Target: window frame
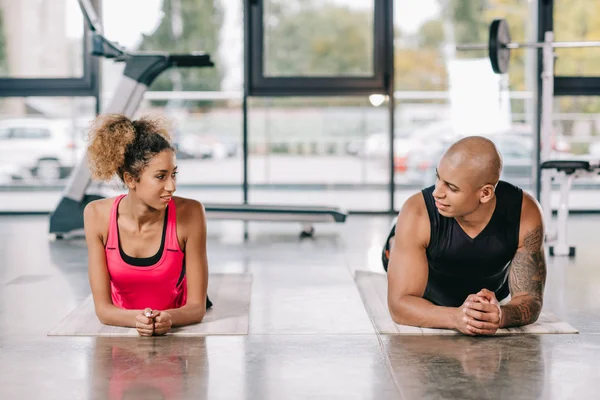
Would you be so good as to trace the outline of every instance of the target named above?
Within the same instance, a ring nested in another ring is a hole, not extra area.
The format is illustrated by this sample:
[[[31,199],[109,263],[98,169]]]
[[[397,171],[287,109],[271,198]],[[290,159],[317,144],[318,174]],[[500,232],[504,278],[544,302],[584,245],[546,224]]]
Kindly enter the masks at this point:
[[[80,96],[97,96],[99,89],[99,79],[100,63],[98,57],[93,57],[90,52],[90,37],[89,30],[84,20],[83,22],[84,26],[83,45],[83,76],[79,78],[12,78],[8,77],[0,78],[0,93],[2,97],[57,97]],[[91,0],[96,10],[101,10],[101,0]]]
[[[248,96],[352,96],[378,93],[386,94],[391,83],[391,73],[388,66],[393,57],[393,37],[389,37],[387,25],[392,21],[386,16],[393,11],[393,0],[374,0],[373,39],[373,75],[361,77],[341,76],[320,76],[308,77],[300,76],[278,77],[265,77],[264,72],[264,51],[263,0],[244,0],[245,57],[246,74],[245,89]]]

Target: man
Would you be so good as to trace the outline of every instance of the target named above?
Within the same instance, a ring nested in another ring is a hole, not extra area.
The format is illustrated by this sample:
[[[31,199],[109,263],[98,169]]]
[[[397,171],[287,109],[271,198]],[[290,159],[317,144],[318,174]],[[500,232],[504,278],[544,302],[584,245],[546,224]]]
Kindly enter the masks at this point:
[[[493,335],[499,328],[527,325],[536,321],[542,309],[546,270],[543,242],[544,230],[541,209],[536,200],[519,188],[499,179],[502,168],[502,160],[493,142],[483,137],[473,136],[456,141],[444,154],[438,166],[436,184],[410,197],[403,205],[388,241],[393,243],[387,268],[388,277],[388,307],[395,323],[422,327],[455,329],[467,335]]]

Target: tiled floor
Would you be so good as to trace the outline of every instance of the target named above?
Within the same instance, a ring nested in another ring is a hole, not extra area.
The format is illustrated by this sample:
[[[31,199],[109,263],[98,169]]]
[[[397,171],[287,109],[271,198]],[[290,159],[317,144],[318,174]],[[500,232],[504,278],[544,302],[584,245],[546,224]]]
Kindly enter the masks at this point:
[[[192,338],[125,338],[47,337],[45,333],[89,295],[86,265],[86,249],[83,240],[51,241],[47,234],[47,216],[0,216],[0,399],[25,399],[188,398],[235,399],[413,399],[436,398],[469,399],[596,398],[600,383],[600,251],[595,234],[600,235],[600,216],[573,216],[570,227],[572,243],[578,246],[574,260],[550,258],[545,308],[579,328],[579,335],[549,335],[488,338],[379,336],[375,333],[352,278],[356,269],[381,271],[380,251],[392,217],[351,216],[343,226],[318,225],[314,239],[299,240],[300,227],[293,224],[250,223],[250,241],[244,242],[241,222],[209,222],[209,258],[211,272],[248,272],[254,275],[250,309],[250,331],[248,336]]]

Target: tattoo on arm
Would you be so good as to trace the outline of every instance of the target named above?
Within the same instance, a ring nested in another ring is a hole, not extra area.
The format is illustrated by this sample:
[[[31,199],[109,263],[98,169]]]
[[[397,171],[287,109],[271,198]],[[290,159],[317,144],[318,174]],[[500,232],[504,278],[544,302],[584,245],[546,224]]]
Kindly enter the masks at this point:
[[[504,319],[504,326],[519,326],[529,324],[536,320],[541,310],[543,301],[543,295],[546,278],[546,265],[543,245],[542,244],[544,235],[542,226],[539,225],[525,236],[523,248],[517,251],[512,261],[509,276],[509,283],[511,295],[515,300],[503,307]]]

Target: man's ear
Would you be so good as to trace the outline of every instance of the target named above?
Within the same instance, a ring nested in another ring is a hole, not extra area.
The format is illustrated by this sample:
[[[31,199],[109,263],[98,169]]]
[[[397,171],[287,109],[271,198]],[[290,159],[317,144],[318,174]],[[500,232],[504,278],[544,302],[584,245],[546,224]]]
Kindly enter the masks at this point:
[[[490,184],[485,184],[481,189],[481,191],[480,202],[484,204],[490,201],[494,197],[495,189],[494,185]]]

